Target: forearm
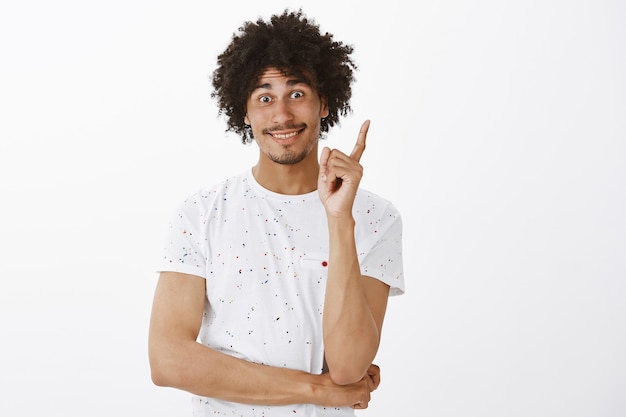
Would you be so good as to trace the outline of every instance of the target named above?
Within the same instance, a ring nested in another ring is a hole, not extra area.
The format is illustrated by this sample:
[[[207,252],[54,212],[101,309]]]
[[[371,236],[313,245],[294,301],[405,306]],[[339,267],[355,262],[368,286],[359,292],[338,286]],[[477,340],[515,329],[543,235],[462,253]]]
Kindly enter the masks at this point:
[[[333,380],[339,383],[349,383],[362,377],[375,357],[380,342],[380,330],[371,311],[363,286],[363,280],[358,262],[354,232],[354,221],[352,217],[338,218],[328,216],[330,243],[329,265],[323,319],[323,333],[326,358]]]
[[[171,272],[161,273],[154,300],[149,335],[149,357],[153,383],[157,385],[177,388],[202,396],[215,398],[238,403],[265,405],[312,404],[330,407],[357,406],[367,404],[371,390],[367,378],[354,384],[342,386],[334,383],[328,374],[316,375],[297,370],[261,365],[231,356],[203,345],[197,342],[205,297],[205,279],[196,276]]]
[[[272,367],[254,363],[219,352],[194,341],[187,340],[155,343],[151,350],[151,364],[153,381],[158,385],[181,389],[197,395],[241,403],[264,405],[282,405],[298,403],[317,403],[324,402],[319,395],[316,376],[305,372],[283,368]]]

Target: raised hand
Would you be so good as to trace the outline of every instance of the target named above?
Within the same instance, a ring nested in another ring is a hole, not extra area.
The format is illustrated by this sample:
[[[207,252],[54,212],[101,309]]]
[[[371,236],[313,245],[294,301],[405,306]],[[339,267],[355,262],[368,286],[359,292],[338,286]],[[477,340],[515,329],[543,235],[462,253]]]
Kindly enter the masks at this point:
[[[350,155],[349,156],[337,149],[330,150],[327,146],[322,150],[320,158],[320,168],[318,180],[318,191],[322,202],[328,215],[340,217],[341,216],[352,216],[352,207],[357,190],[363,174],[363,168],[359,162],[366,146],[366,138],[370,123],[367,119],[362,125],[358,135],[356,143]]]

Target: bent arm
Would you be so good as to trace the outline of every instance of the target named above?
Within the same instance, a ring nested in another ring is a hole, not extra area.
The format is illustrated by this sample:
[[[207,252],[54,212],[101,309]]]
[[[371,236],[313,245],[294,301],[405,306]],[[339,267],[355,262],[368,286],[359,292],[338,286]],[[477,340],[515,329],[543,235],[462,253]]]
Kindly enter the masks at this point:
[[[352,215],[354,201],[363,172],[363,168],[359,162],[366,145],[366,138],[370,123],[367,119],[361,127],[354,149],[349,156],[338,150],[323,149],[320,156],[320,166],[318,182],[318,191],[326,212],[328,222],[330,252],[323,318],[323,334],[326,360],[332,380],[339,384],[348,384],[358,380],[365,375],[378,350],[382,326],[387,304],[390,287],[386,284],[370,277],[362,276],[357,255],[355,237],[355,221]]]
[[[334,384],[327,375],[315,375],[300,371],[257,364],[233,357],[210,348],[197,342],[205,300],[205,280],[197,276],[173,272],[162,272],[155,293],[149,331],[149,356],[152,378],[156,385],[177,388],[202,396],[217,398],[233,402],[264,405],[282,405],[298,403],[309,403],[327,406],[367,406],[371,384],[365,379],[349,387],[344,387]]]
[[[323,320],[325,355],[331,377],[337,384],[348,384],[361,379],[376,356],[380,342],[381,332],[389,294],[389,286],[379,280],[361,275],[357,254],[354,233],[355,224],[352,216],[336,217],[328,216],[328,221],[330,240],[330,254]]]

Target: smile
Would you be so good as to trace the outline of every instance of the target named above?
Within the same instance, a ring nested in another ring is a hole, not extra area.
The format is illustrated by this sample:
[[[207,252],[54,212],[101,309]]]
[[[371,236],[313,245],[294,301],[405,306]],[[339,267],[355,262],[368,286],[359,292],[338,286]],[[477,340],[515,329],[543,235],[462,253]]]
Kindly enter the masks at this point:
[[[300,126],[283,126],[279,128],[265,131],[265,133],[271,136],[274,142],[280,145],[284,146],[294,144],[299,138],[301,133],[305,130],[306,126],[298,125]]]
[[[274,138],[281,139],[288,139],[297,135],[298,133],[299,135],[299,131],[297,131],[293,132],[284,134],[271,133],[271,134]]]

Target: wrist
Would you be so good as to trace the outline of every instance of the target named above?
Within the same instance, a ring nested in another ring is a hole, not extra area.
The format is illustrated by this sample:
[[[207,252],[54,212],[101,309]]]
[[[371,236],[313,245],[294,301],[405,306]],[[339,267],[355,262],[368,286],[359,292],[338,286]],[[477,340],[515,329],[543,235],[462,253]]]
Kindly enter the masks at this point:
[[[336,213],[326,212],[327,219],[329,227],[337,226],[342,228],[347,227],[354,227],[356,222],[351,212],[347,213]]]
[[[327,405],[325,399],[328,395],[327,388],[323,382],[322,375],[308,374],[306,379],[304,397],[306,403],[317,405]]]

